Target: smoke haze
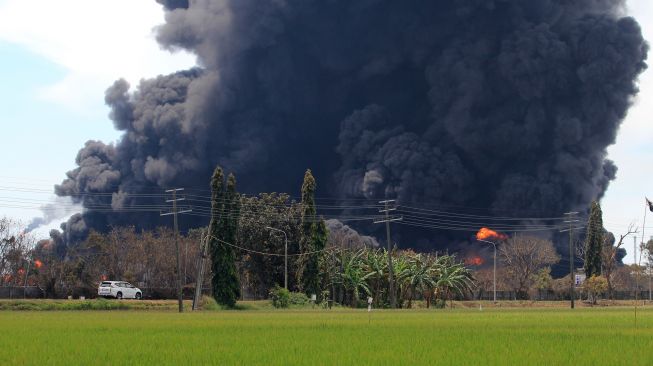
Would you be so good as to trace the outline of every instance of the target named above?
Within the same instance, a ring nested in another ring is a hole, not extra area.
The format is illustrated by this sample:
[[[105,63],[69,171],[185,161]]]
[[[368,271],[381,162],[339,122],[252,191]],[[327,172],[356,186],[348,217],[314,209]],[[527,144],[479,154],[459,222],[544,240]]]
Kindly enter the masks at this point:
[[[118,212],[135,203],[133,194],[159,192],[166,187],[207,187],[212,169],[218,164],[238,175],[240,191],[297,192],[305,169],[311,167],[319,182],[321,194],[346,199],[397,198],[400,202],[487,207],[494,213],[558,215],[566,210],[581,209],[603,195],[618,169],[605,156],[637,90],[636,78],[646,67],[647,46],[635,19],[622,16],[622,0],[444,0],[438,1],[324,0],[159,0],[166,10],[166,22],[156,30],[158,43],[171,50],[184,49],[197,55],[199,67],[143,81],[134,87],[119,79],[107,90],[105,98],[115,128],[125,133],[115,145],[90,140],[78,153],[76,167],[56,189],[58,196],[69,196],[88,208],[110,206],[117,212],[89,211],[73,217],[64,227],[68,238],[83,237],[89,228],[103,230],[110,225],[133,224],[146,228],[161,225],[158,213]],[[155,202],[144,198],[138,204]]]

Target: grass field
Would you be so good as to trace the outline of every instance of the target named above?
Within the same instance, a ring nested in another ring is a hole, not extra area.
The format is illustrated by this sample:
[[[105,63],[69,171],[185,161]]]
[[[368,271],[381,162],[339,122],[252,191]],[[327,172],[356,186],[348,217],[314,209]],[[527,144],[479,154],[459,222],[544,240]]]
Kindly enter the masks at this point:
[[[45,364],[77,364],[300,365],[355,365],[498,364],[647,365],[653,363],[653,309],[638,310],[638,329],[634,328],[633,308],[585,308],[572,310],[564,309],[470,309],[374,311],[369,319],[366,310],[256,310],[203,312],[178,314],[172,311],[0,311],[0,365]]]

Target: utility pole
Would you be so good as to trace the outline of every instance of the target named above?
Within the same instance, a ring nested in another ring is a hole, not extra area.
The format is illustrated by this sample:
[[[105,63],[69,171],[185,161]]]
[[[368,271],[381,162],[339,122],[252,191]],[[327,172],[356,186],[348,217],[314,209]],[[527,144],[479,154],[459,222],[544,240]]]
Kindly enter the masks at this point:
[[[374,221],[374,223],[385,223],[386,225],[388,260],[389,290],[391,308],[396,308],[396,295],[394,285],[394,271],[392,259],[392,250],[390,230],[390,222],[396,221],[400,221],[404,218],[400,217],[390,217],[388,212],[396,210],[396,207],[389,207],[389,204],[395,202],[395,200],[386,200],[378,202],[384,205],[384,209],[378,211],[381,213],[385,213],[385,218],[383,219]]]
[[[640,249],[640,261],[638,261],[638,268],[641,261],[641,257],[643,252],[646,247],[645,236],[645,230],[647,211],[649,210],[648,199],[646,198],[644,210],[644,215],[642,227],[642,237]],[[649,281],[649,301],[651,301],[651,282],[650,265],[650,261],[651,255],[647,251],[647,266]]]
[[[635,304],[637,304],[639,287],[639,282],[638,284],[639,276],[639,264],[637,260],[637,237],[635,236],[632,238],[634,239],[633,243],[634,263],[636,272],[635,285]]]
[[[173,203],[172,212],[165,213],[159,214],[162,216],[173,215],[174,234],[174,238],[176,253],[176,260],[177,264],[176,268],[177,280],[177,286],[178,304],[179,312],[182,313],[183,311],[182,285],[181,270],[181,262],[180,249],[178,237],[178,220],[177,215],[183,213],[191,212],[193,210],[189,209],[178,211],[177,208],[177,202],[186,200],[183,198],[177,198],[177,192],[185,190],[182,188],[177,188],[164,191],[167,193],[172,193],[172,200],[166,200],[167,203]]]
[[[559,232],[569,232],[569,250],[570,284],[570,305],[571,309],[575,309],[575,292],[574,288],[575,284],[574,254],[573,237],[573,224],[580,220],[574,219],[579,212],[568,212],[564,214],[568,219],[563,222],[569,223],[569,228]]]
[[[650,303],[652,299],[653,301],[653,298],[651,298],[651,253],[649,253],[648,246],[645,245],[647,244],[644,244],[647,249],[646,250],[646,256],[648,257],[646,260],[647,265],[648,269],[648,300]],[[642,236],[644,233],[644,227],[642,227]],[[653,237],[650,239],[653,240]]]
[[[197,310],[200,302],[203,283],[203,279],[205,259],[207,257],[208,241],[208,231],[205,236],[205,230],[202,230],[201,235],[199,252],[198,265],[196,280],[195,293],[192,306],[192,310]]]

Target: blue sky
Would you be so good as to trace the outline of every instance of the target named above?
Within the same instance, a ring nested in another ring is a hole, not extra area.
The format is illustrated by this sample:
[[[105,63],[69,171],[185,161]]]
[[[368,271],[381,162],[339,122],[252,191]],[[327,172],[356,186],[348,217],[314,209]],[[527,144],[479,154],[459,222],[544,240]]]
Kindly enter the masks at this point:
[[[153,37],[152,29],[163,21],[162,8],[152,0],[63,0],[55,2],[46,0],[0,0],[0,53],[2,60],[0,71],[0,120],[3,138],[0,146],[0,216],[11,216],[28,223],[32,217],[41,215],[39,206],[53,200],[52,186],[62,180],[66,171],[74,168],[74,158],[85,141],[95,138],[109,143],[120,137],[107,117],[108,109],[104,104],[104,90],[117,78],[124,77],[134,86],[139,80],[189,67],[195,65],[194,56],[182,53],[172,54],[159,48]],[[653,71],[649,70],[640,77],[640,93],[621,128],[617,143],[609,149],[609,158],[615,160],[619,169],[617,180],[612,183],[602,203],[607,228],[617,234],[624,231],[631,221],[641,227],[643,212],[643,197],[648,194],[653,199],[653,190],[649,183],[653,166],[653,122]],[[638,19],[648,40],[653,40],[653,2],[649,0],[629,0],[625,11]],[[649,218],[646,237],[653,235],[653,213]],[[632,262],[632,238],[626,245],[629,254],[625,261]],[[39,235],[47,233],[48,228],[41,228]],[[71,212],[73,207],[62,203]],[[58,226],[58,220],[49,227]]]

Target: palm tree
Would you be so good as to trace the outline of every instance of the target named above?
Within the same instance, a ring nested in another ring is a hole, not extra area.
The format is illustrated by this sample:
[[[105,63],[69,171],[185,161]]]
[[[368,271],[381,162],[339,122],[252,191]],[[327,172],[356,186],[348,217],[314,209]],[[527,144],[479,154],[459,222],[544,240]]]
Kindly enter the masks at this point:
[[[394,290],[399,292],[398,305],[402,307],[408,291],[408,287],[406,283],[400,278],[399,274],[403,273],[408,270],[411,265],[409,259],[411,253],[406,251],[402,251],[395,256],[393,261],[394,273],[399,275],[395,279],[396,286]]]
[[[365,250],[360,250],[355,252],[344,253],[342,265],[343,264],[342,271],[340,274],[340,281],[349,295],[351,293],[350,304],[353,308],[358,304],[361,290],[369,295],[371,292],[366,281],[374,275],[374,273],[370,273],[365,271],[363,260],[362,260]]]
[[[424,278],[417,281],[418,285],[416,289],[421,291],[422,295],[426,302],[426,307],[430,308],[432,298],[436,287],[436,281],[439,276],[439,268],[436,264],[436,259],[430,255],[426,254],[423,259],[423,265],[424,269],[422,275],[423,276],[428,276],[428,278]]]
[[[320,267],[323,274],[324,284],[324,288],[329,288],[330,301],[334,302],[337,301],[336,294],[336,287],[340,285],[339,281],[340,263],[340,259],[337,252],[332,249],[328,250],[320,262]]]
[[[455,262],[455,257],[451,256],[442,256],[437,259],[435,263],[438,273],[435,284],[436,292],[436,299],[438,294],[443,295],[443,300],[451,299],[451,295],[457,294],[461,295],[473,288],[474,285],[472,273],[460,262]]]
[[[375,306],[378,306],[381,301],[381,292],[383,282],[387,274],[387,250],[367,250],[366,265],[366,270],[371,275],[369,278],[374,280],[373,283],[374,292],[373,293]]]
[[[408,302],[407,307],[412,309],[412,302],[417,292],[425,293],[430,291],[436,286],[434,273],[435,269],[428,260],[428,257],[424,257],[420,254],[416,254],[408,258],[407,262],[408,264],[402,272],[398,274],[398,279],[402,284],[408,294]]]

